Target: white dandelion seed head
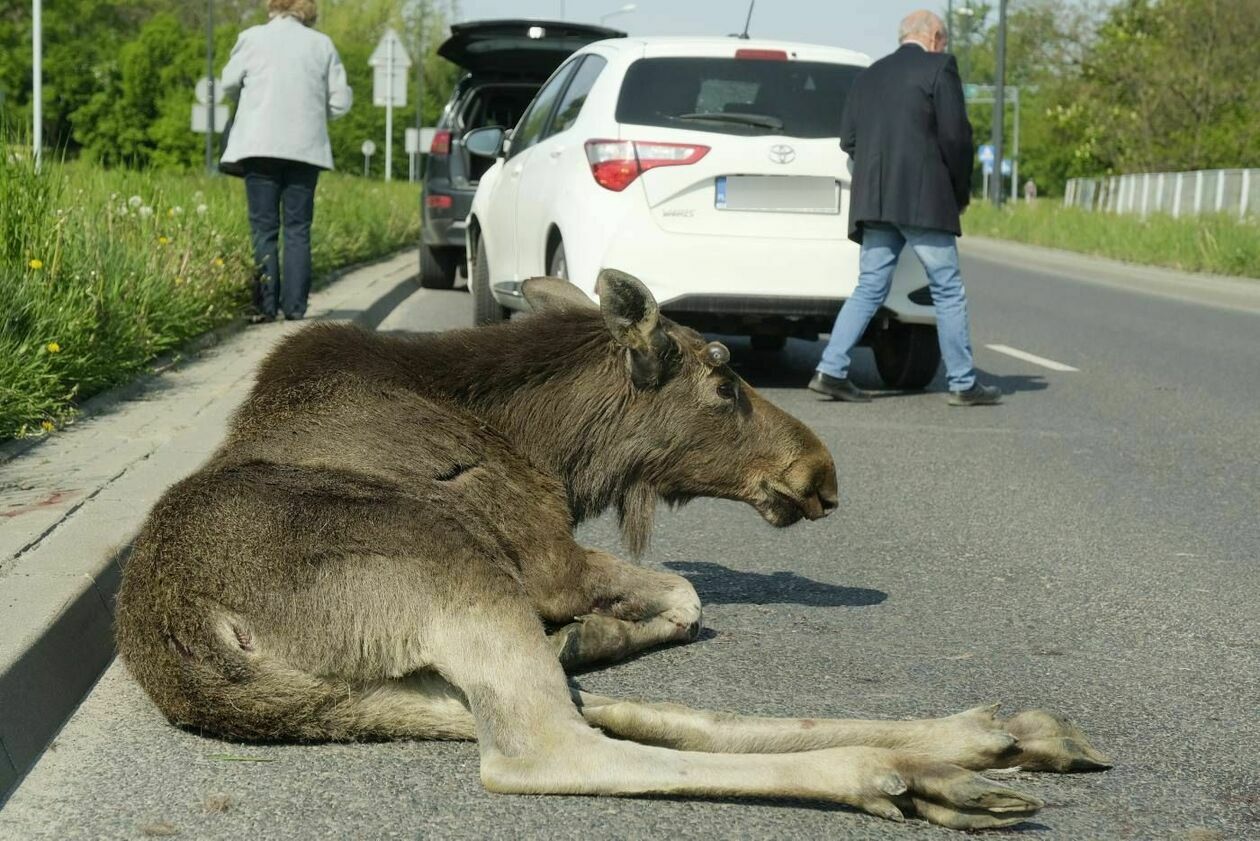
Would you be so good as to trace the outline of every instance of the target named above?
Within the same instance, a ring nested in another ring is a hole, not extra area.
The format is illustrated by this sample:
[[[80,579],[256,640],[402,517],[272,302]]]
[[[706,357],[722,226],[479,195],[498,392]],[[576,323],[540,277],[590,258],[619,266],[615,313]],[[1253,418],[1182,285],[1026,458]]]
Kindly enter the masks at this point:
[[[199,204],[196,208],[196,214],[204,216],[208,211],[208,206],[205,204]]]
[[[172,212],[175,216],[179,216],[183,214],[183,208],[179,206],[175,206],[171,208]]]
[[[128,205],[132,208],[140,208],[143,204],[143,199],[138,195],[132,195],[128,200]]]
[[[154,212],[152,207],[145,205],[140,207],[138,211],[139,215],[143,218],[147,218],[152,216]]]

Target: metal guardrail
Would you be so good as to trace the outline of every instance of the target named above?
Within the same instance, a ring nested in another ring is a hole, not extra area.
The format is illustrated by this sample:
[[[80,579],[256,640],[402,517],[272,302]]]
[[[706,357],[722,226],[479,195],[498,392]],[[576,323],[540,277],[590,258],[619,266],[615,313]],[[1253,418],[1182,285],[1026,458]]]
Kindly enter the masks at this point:
[[[1260,169],[1222,169],[1166,173],[1143,173],[1087,178],[1071,178],[1066,185],[1064,205],[1104,212],[1138,214],[1144,217],[1152,213],[1168,214],[1175,218],[1213,213],[1235,215],[1240,219],[1260,215]]]

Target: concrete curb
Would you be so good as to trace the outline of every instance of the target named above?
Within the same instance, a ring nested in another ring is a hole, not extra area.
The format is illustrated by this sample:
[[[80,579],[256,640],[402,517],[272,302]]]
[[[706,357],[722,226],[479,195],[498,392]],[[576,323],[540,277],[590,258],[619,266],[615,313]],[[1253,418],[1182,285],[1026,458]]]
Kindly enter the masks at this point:
[[[1201,305],[1260,314],[1260,279],[1256,279],[1186,272],[1161,267],[1133,264],[1097,256],[985,237],[967,236],[958,240],[964,256],[1028,266],[1079,282],[1129,290]]]
[[[103,428],[126,421],[133,427],[170,425],[173,417],[179,421],[179,431],[138,452],[132,447],[118,469],[108,463],[108,451],[92,469],[100,478],[64,510],[32,511],[13,523],[0,546],[0,614],[5,617],[0,634],[0,807],[113,660],[113,603],[130,543],[150,509],[167,487],[197,468],[218,444],[232,412],[247,388],[257,359],[266,353],[270,343],[236,340],[244,325],[231,324],[202,336],[155,373],[93,399],[89,414],[72,434],[84,436],[92,425]],[[413,249],[385,261],[346,273],[344,280],[311,296],[312,320],[348,320],[373,329],[402,301],[419,288],[416,279],[418,263]],[[218,391],[198,403],[168,394],[165,416],[145,404],[128,403],[161,390],[163,378],[200,366],[212,375]],[[17,472],[25,463],[38,461],[45,474],[58,474],[58,458],[69,468],[94,454],[88,448],[67,447],[68,455],[29,447],[10,455],[3,468]],[[217,345],[242,351],[199,361],[191,355]],[[295,327],[278,324],[251,334],[277,340]],[[127,428],[115,434],[127,438]]]

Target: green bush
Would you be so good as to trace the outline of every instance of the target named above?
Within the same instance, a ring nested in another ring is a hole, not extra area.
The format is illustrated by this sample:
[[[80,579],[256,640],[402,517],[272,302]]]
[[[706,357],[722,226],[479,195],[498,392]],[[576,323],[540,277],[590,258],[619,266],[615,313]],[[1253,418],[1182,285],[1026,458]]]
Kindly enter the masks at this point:
[[[1000,211],[987,203],[976,201],[963,216],[964,233],[1017,241],[1101,256],[1139,264],[1160,266],[1189,271],[1260,278],[1260,225],[1254,219],[1244,222],[1227,215],[1177,219],[1161,214],[1144,219],[1134,215],[1118,215],[1065,207],[1055,200],[1040,200],[1030,204],[1006,205]]]
[[[241,183],[234,179],[147,172],[108,171],[81,164],[48,164],[40,175],[25,161],[10,151],[0,153],[0,299],[4,306],[0,328],[0,438],[33,434],[72,414],[77,401],[134,377],[146,362],[197,335],[241,316],[247,304],[252,265],[247,216]],[[316,278],[340,266],[379,256],[417,242],[419,223],[416,188],[405,184],[383,184],[331,173],[322,176],[317,193],[312,255]]]

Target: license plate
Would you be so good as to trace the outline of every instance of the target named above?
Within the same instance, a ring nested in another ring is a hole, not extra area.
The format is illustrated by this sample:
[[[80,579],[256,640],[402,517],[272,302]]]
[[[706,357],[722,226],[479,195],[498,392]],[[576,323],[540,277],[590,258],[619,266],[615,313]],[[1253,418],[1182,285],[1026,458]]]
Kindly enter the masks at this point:
[[[715,181],[715,207],[720,210],[828,214],[838,214],[840,210],[840,183],[831,177],[796,176],[738,176],[718,176]]]

